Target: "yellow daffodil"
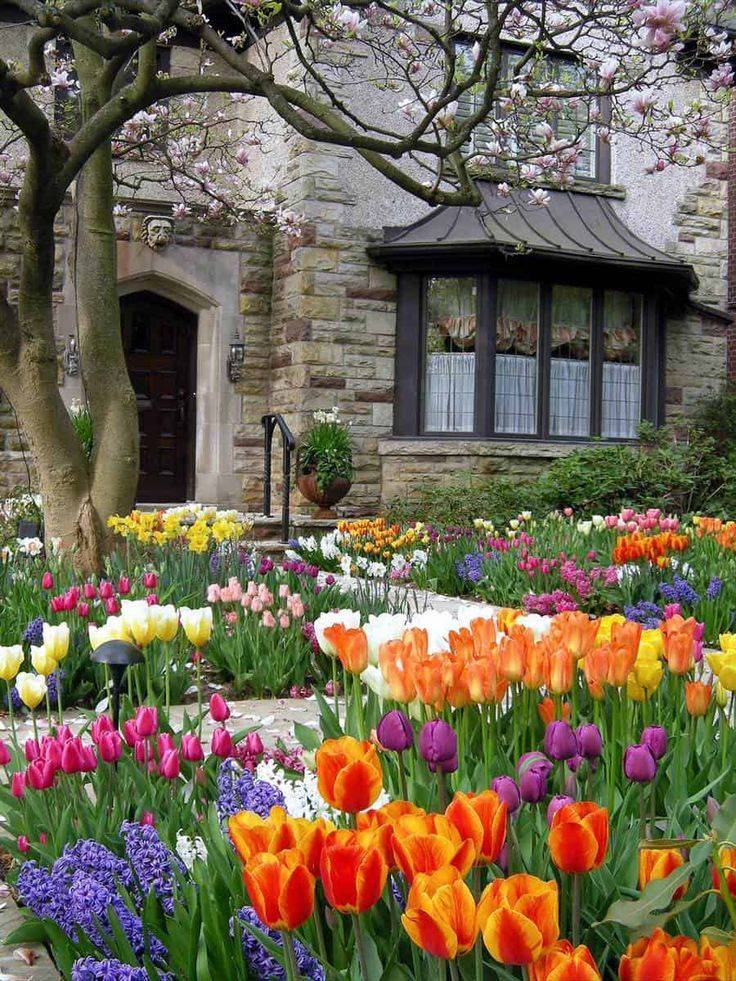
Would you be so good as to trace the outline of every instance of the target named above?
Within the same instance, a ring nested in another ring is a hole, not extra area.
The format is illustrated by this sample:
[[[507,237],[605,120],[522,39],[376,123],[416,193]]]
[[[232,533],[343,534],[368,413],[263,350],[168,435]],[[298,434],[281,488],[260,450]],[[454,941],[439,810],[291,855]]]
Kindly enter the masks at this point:
[[[724,689],[731,692],[736,691],[736,649],[731,649],[718,653],[712,653],[707,656],[708,662],[712,670],[716,674],[721,685]]]
[[[161,606],[155,605],[149,608],[150,610],[156,636],[160,641],[169,642],[174,639],[178,631],[179,625],[179,614],[176,608],[172,605],[167,605]]]
[[[58,663],[49,650],[44,644],[40,646],[31,646],[31,663],[36,672],[40,675],[47,676],[54,672],[58,668]]]
[[[46,649],[48,653],[55,661],[60,662],[67,654],[69,649],[70,635],[69,627],[67,623],[63,623],[56,625],[45,623],[43,625],[43,645]]]
[[[195,609],[191,609],[187,607],[181,607],[179,611],[181,623],[188,641],[196,648],[204,647],[209,641],[212,631],[212,611],[210,607]]]
[[[44,677],[40,675],[36,675],[29,672],[20,672],[16,678],[16,686],[20,699],[29,709],[33,710],[42,702],[46,695],[47,685]]]
[[[24,657],[23,650],[21,645],[14,645],[0,647],[0,678],[4,681],[9,682],[13,680],[17,674],[23,662]]]

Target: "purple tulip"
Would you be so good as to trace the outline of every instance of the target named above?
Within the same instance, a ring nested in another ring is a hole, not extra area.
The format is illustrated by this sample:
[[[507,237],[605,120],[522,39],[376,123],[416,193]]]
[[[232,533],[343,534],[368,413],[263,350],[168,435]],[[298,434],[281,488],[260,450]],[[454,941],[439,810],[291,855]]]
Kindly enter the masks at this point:
[[[509,776],[504,775],[494,778],[491,784],[491,788],[506,805],[508,815],[513,816],[518,810],[521,805],[521,797],[519,789],[513,778]]]
[[[560,761],[569,759],[578,753],[577,743],[575,734],[570,725],[564,721],[558,720],[550,723],[545,730],[544,743],[545,754],[555,760]]]
[[[419,747],[421,756],[427,763],[430,770],[435,773],[439,768],[443,773],[452,772],[457,769],[457,736],[449,724],[440,719],[436,719],[425,724],[422,728],[419,738]]]
[[[579,726],[575,732],[579,755],[587,759],[595,759],[601,756],[603,751],[603,746],[602,737],[599,729],[595,724],[587,723]]]
[[[537,751],[522,754],[517,763],[517,772],[520,778],[529,768],[540,769],[546,777],[552,771],[553,765],[551,761],[542,753]]]
[[[707,799],[706,808],[706,815],[709,825],[712,825],[719,810],[721,805],[715,798],[709,795]]]
[[[530,803],[537,803],[543,799],[547,793],[547,773],[542,767],[532,766],[521,775],[519,783],[520,795],[523,801]]]
[[[547,810],[547,821],[548,827],[551,827],[553,818],[558,811],[563,807],[574,802],[574,798],[566,795],[555,795],[550,801]]]
[[[657,762],[649,746],[644,744],[632,744],[625,750],[623,763],[624,771],[628,779],[640,783],[647,783],[653,780],[657,772]]]
[[[383,715],[377,726],[376,733],[379,742],[384,749],[400,753],[412,747],[414,738],[413,728],[407,716],[400,710],[393,710]]]
[[[500,851],[495,864],[500,868],[504,875],[508,875],[509,867],[509,851],[508,844],[505,842]]]
[[[649,748],[655,760],[659,760],[665,755],[668,745],[668,736],[666,731],[663,727],[657,726],[649,726],[642,731],[641,742]]]
[[[576,773],[585,761],[584,757],[580,755],[575,755],[566,761],[566,765],[572,773]]]

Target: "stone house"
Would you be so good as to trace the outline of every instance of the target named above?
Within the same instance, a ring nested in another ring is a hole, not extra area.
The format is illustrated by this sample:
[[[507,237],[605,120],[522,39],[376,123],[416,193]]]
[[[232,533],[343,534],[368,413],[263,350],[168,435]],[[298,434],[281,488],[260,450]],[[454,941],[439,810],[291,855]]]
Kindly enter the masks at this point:
[[[648,177],[634,143],[590,146],[586,166],[572,192],[552,191],[549,208],[530,208],[521,197],[511,209],[489,180],[480,209],[430,209],[376,174],[355,154],[287,134],[274,157],[254,163],[274,174],[285,206],[304,216],[303,234],[296,244],[276,230],[248,225],[218,229],[188,220],[172,222],[166,198],[126,201],[130,212],[119,224],[119,290],[126,351],[140,406],[142,450],[141,501],[170,502],[191,499],[261,510],[264,413],[281,413],[297,436],[308,427],[313,410],[337,406],[352,428],[357,476],[345,506],[349,513],[367,512],[424,478],[443,479],[464,471],[489,476],[529,476],[560,455],[592,439],[634,441],[640,420],[661,424],[689,412],[704,393],[715,390],[736,371],[736,337],[731,318],[736,300],[736,162],[714,157],[698,168]],[[75,298],[69,270],[70,215],[60,216],[56,307],[62,390],[68,402],[83,395],[74,369]],[[24,465],[12,410],[0,407],[0,482],[7,487],[24,479]],[[12,280],[17,263],[13,209],[0,210],[0,275]],[[245,346],[241,370],[227,366],[232,343]]]

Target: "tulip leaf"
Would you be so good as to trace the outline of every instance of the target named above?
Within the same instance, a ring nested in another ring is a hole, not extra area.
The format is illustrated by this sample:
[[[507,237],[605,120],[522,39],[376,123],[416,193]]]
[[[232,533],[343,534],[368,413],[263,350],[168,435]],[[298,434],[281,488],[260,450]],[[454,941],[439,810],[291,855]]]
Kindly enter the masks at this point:
[[[322,739],[317,731],[310,728],[302,723],[294,722],[294,736],[305,749],[311,751],[316,751],[322,743]]]
[[[729,842],[736,843],[736,795],[732,795],[726,799],[717,812],[713,821],[713,828],[719,842]]]
[[[323,734],[327,738],[340,738],[344,733],[334,712],[322,695],[315,688],[314,695],[319,708],[320,716],[320,722]]]

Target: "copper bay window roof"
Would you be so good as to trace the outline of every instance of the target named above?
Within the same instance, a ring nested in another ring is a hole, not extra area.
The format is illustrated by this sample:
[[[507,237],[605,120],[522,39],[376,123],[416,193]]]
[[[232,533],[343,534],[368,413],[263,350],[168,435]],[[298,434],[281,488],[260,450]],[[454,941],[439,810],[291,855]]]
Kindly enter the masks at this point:
[[[526,256],[600,267],[617,267],[641,274],[653,274],[672,285],[691,290],[697,287],[698,279],[692,266],[657,249],[640,238],[621,220],[608,198],[599,194],[576,191],[548,190],[549,203],[543,206],[531,204],[529,191],[517,189],[506,195],[500,194],[495,183],[479,180],[478,185],[483,200],[479,208],[461,206],[439,207],[415,223],[402,227],[385,227],[383,242],[370,248],[370,253],[388,264],[398,260],[437,259],[441,256],[496,253],[507,257]]]

